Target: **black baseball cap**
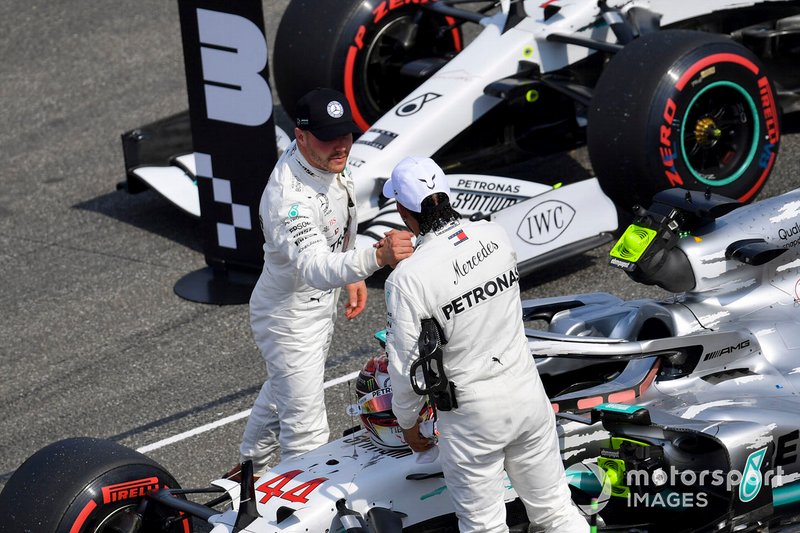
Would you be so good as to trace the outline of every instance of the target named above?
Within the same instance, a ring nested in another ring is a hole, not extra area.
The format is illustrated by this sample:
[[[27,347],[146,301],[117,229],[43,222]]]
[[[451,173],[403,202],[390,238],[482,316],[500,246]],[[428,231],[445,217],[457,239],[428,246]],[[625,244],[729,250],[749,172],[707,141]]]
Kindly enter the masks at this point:
[[[348,133],[359,135],[361,131],[354,122],[349,104],[345,96],[338,91],[326,88],[316,88],[299,99],[296,105],[296,126],[300,129],[309,131],[320,140],[329,141]]]

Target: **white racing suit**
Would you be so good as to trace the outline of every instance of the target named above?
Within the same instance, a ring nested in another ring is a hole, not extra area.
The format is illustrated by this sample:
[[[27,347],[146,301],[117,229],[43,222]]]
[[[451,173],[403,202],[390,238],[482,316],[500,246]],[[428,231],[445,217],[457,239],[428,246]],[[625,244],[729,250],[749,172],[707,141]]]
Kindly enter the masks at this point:
[[[325,362],[332,335],[339,287],[365,279],[379,268],[374,248],[354,250],[357,222],[353,199],[354,191],[349,171],[337,174],[322,171],[310,166],[293,142],[277,162],[261,198],[259,214],[264,235],[264,268],[250,299],[251,325],[255,340],[266,363],[267,378],[254,404],[245,429],[240,449],[241,460],[253,459],[255,473],[263,472],[279,447],[284,458],[289,458],[327,443],[329,435],[323,388]]]
[[[388,312],[387,349],[393,393],[392,409],[402,428],[413,428],[425,398],[414,393],[410,381],[410,364],[419,357],[418,342],[422,319],[434,317],[444,333],[443,361],[446,377],[455,384],[457,408],[438,412],[440,462],[462,532],[507,532],[504,501],[504,469],[525,506],[531,523],[552,533],[588,532],[589,526],[572,503],[557,440],[555,417],[537,371],[524,333],[515,253],[503,228],[491,222],[454,223],[441,230],[418,237],[415,254],[401,262],[388,278],[385,287]]]

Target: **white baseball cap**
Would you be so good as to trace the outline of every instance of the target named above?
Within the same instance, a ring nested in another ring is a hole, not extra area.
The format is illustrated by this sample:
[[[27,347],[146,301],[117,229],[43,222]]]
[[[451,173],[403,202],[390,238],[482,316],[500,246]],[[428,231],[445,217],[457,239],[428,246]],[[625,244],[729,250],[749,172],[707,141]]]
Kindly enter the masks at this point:
[[[430,195],[440,192],[449,195],[450,191],[447,179],[443,171],[432,159],[425,157],[406,157],[395,166],[388,181],[383,185],[383,194],[388,198],[393,198],[406,208],[416,213],[421,213],[421,202]]]

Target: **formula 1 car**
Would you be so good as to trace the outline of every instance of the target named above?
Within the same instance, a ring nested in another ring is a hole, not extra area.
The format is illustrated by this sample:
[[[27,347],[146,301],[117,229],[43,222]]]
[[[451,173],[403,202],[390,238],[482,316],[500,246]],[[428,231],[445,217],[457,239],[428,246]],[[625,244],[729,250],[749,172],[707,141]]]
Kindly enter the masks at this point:
[[[800,522],[800,466],[797,449],[800,432],[800,313],[800,189],[748,205],[718,195],[674,189],[657,194],[650,209],[638,208],[636,217],[611,252],[611,266],[624,269],[638,283],[655,284],[673,293],[669,299],[624,301],[605,293],[529,300],[522,302],[530,346],[546,387],[578,369],[594,368],[595,383],[573,373],[572,385],[550,397],[558,419],[562,453],[577,504],[601,531],[765,531]],[[241,482],[218,478],[206,489],[181,489],[174,477],[148,457],[115,443],[89,438],[60,441],[37,452],[15,472],[0,495],[0,515],[10,531],[45,531],[59,533],[190,532],[191,516],[210,525],[212,533],[323,532],[427,532],[456,530],[447,486],[436,462],[423,462],[409,450],[358,427],[344,437],[272,468],[255,483],[251,463],[244,463]],[[527,531],[528,524],[510,482],[505,494],[511,531]],[[390,391],[383,382],[361,404],[360,414],[368,429],[374,412],[363,407]],[[379,422],[391,430],[389,418]]]
[[[295,100],[317,85],[337,88],[347,96],[363,134],[355,141],[349,162],[356,188],[360,241],[365,247],[401,222],[392,203],[381,197],[381,185],[398,161],[408,155],[431,156],[448,172],[455,208],[465,216],[491,217],[507,228],[519,256],[521,273],[609,241],[618,224],[617,205],[626,214],[634,203],[648,201],[656,191],[672,187],[703,189],[744,201],[752,200],[768,178],[780,146],[780,114],[800,109],[796,63],[800,57],[800,1],[717,0],[691,3],[662,0],[574,0],[465,2],[461,0],[419,1],[386,0],[366,4],[361,1],[292,0],[280,21],[274,51],[275,84],[283,106],[291,117]],[[195,216],[200,216],[194,163],[179,148],[191,153],[191,143],[181,145],[160,126],[123,135],[130,191],[146,183]],[[532,182],[530,168],[514,164],[578,147],[586,143],[596,177],[572,182],[563,178]],[[144,160],[137,144],[143,136],[169,147],[171,166]],[[465,26],[469,22],[481,28],[467,46]],[[278,127],[279,150],[290,138]]]

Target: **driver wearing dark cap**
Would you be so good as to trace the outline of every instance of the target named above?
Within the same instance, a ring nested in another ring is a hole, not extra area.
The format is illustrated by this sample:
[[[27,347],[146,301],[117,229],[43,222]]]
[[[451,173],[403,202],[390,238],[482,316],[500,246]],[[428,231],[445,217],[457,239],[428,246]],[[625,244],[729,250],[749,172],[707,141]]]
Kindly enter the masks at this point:
[[[347,166],[347,159],[353,143],[353,135],[359,133],[344,95],[335,90],[319,88],[309,92],[297,102],[295,138],[275,165],[261,199],[259,215],[264,236],[264,267],[250,300],[251,328],[266,364],[267,378],[255,402],[246,426],[240,448],[240,461],[253,460],[255,474],[260,476],[275,459],[279,448],[284,460],[316,448],[328,441],[329,433],[323,390],[325,362],[333,332],[335,312],[341,286],[346,288],[344,314],[347,319],[355,318],[365,308],[367,293],[364,279],[386,264],[392,266],[412,253],[411,233],[393,230],[374,248],[354,249],[357,221],[353,182]],[[238,466],[228,473],[233,478],[239,470]]]

